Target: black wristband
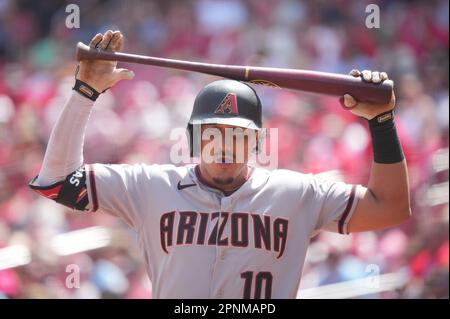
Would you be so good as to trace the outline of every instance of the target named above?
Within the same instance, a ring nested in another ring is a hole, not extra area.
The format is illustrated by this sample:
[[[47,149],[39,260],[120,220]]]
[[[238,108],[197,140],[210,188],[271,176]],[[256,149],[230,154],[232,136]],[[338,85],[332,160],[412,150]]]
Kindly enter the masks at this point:
[[[390,111],[382,113],[369,121],[369,127],[372,139],[373,152],[374,156],[375,163],[390,164],[401,162],[404,158],[404,154],[397,133],[394,121],[394,113],[392,109]]]
[[[88,98],[93,101],[97,101],[96,100],[100,94],[98,91],[97,91],[92,87],[86,83],[78,79],[77,78],[74,86],[73,89],[74,90],[78,92],[82,95]]]

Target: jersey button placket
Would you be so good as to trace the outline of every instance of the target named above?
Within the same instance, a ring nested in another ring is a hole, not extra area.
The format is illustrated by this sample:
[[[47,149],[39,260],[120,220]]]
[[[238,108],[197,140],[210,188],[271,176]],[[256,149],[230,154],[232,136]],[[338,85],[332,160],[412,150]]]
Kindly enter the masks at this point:
[[[231,202],[231,197],[223,197],[221,201],[221,213],[224,212],[232,213],[231,212],[230,206]],[[225,259],[227,246],[217,246],[219,253],[219,261],[223,262]]]
[[[218,245],[218,241],[220,240],[219,236],[219,232],[218,235],[216,248],[216,251],[218,259],[217,259],[219,263],[222,261],[223,261],[223,247]],[[220,201],[220,217],[218,218],[222,219],[222,211],[223,213],[226,209],[226,197],[222,197]]]
[[[221,265],[224,261],[226,256],[226,247],[224,246],[219,246],[218,243],[219,237],[217,237],[216,248],[216,260],[214,268],[219,268],[220,270]],[[226,197],[222,197],[221,199],[220,197],[220,211],[219,221],[221,221],[222,217],[222,212],[229,212],[229,208],[230,198]],[[215,294],[215,298],[223,298],[224,293],[224,289],[220,288]],[[214,279],[213,277],[213,281],[214,283]],[[214,273],[216,272],[215,270]]]
[[[229,196],[231,197],[226,197],[223,199],[223,203],[221,206],[222,212],[227,212],[229,215],[229,222],[228,220],[229,226],[228,225],[229,232],[228,236],[229,238],[229,245],[232,245],[230,244],[231,238],[231,222],[230,218],[234,208],[233,209],[233,204],[234,200],[233,197]],[[222,246],[224,247],[220,247],[221,252],[220,253],[220,261],[224,262],[228,253],[227,253],[230,246]]]
[[[222,251],[218,245],[218,241],[219,239],[220,238],[216,237],[215,251],[215,260],[213,266],[212,276],[211,281],[211,292],[213,292],[214,299],[215,298],[219,298],[220,292],[222,290],[216,291],[217,288],[216,285],[217,282],[215,277],[217,272],[217,269],[222,261],[220,252]],[[222,206],[223,197],[217,194],[216,193],[216,197],[218,201],[218,210],[219,214],[218,221],[216,222],[220,223],[221,218],[221,214],[223,205]]]

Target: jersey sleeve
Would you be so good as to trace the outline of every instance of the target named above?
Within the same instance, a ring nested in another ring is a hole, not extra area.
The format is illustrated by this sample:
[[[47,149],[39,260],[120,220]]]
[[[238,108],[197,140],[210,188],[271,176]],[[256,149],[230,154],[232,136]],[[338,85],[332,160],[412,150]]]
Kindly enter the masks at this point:
[[[347,226],[356,208],[358,201],[362,196],[364,188],[360,185],[349,184],[342,182],[327,181],[316,177],[311,177],[310,186],[314,194],[314,198],[318,204],[317,208],[316,224],[313,232],[313,236],[322,230],[334,232],[342,234],[349,234]]]
[[[144,202],[149,199],[145,194],[145,185],[149,183],[151,172],[151,166],[144,165],[112,164],[86,164],[87,180],[87,190],[89,199],[88,210],[92,212],[101,211],[120,218],[124,220],[131,227],[136,228],[141,222],[141,217],[139,214],[139,208],[151,204]]]

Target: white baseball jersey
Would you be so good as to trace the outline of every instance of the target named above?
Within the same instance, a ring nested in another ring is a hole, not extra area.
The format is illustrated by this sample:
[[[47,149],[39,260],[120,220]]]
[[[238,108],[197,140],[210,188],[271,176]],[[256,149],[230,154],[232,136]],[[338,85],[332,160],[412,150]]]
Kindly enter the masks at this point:
[[[296,298],[308,244],[313,235],[322,229],[346,234],[348,222],[354,211],[363,188],[358,185],[351,185],[339,182],[327,182],[308,175],[286,170],[267,171],[256,167],[249,179],[233,194],[225,197],[221,191],[206,186],[199,180],[195,166],[151,165],[112,165],[95,164],[87,165],[89,209],[103,211],[121,218],[137,232],[140,246],[152,284],[153,298]]]

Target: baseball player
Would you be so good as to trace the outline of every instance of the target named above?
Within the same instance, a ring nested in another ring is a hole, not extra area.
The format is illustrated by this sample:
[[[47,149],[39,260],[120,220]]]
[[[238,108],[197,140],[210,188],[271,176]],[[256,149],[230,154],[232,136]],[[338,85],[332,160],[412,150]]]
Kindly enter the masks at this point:
[[[357,116],[367,119],[372,138],[374,158],[367,187],[339,182],[326,182],[311,175],[282,169],[268,170],[251,166],[248,161],[252,149],[257,151],[262,127],[260,99],[251,87],[243,83],[230,80],[215,81],[205,86],[195,99],[192,115],[187,128],[192,156],[200,158],[199,165],[176,166],[172,165],[83,164],[83,140],[88,118],[98,96],[120,80],[134,78],[131,70],[115,68],[117,63],[97,60],[80,62],[73,91],[52,131],[40,172],[30,183],[30,187],[39,194],[80,212],[104,212],[121,218],[136,231],[152,286],[154,298],[240,298],[249,299],[296,298],[308,244],[312,236],[322,230],[345,234],[380,229],[400,224],[410,217],[408,180],[406,164],[394,123],[395,93],[386,105],[361,103],[347,94],[340,99],[342,106]],[[99,50],[120,51],[123,37],[119,31],[108,31],[104,34],[97,34],[90,42],[90,46]],[[230,129],[252,131],[257,138],[215,139],[213,148],[209,130],[223,136]],[[354,70],[350,74],[376,84],[388,79],[387,73]]]

